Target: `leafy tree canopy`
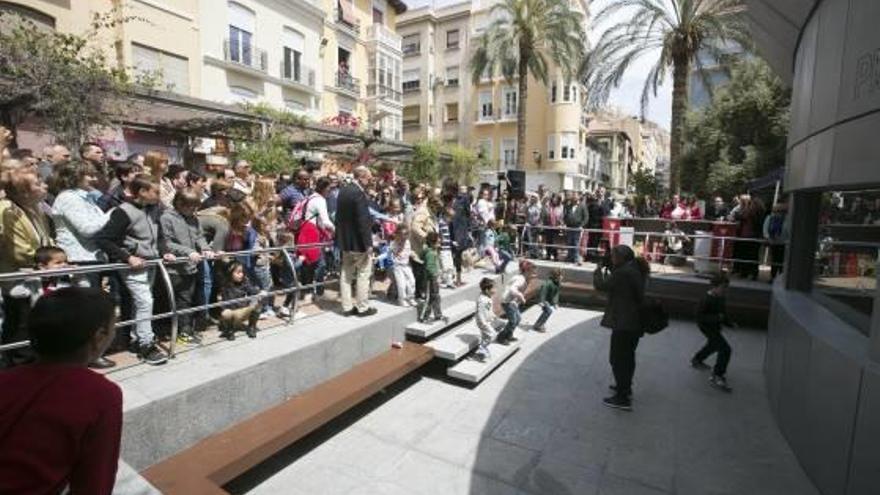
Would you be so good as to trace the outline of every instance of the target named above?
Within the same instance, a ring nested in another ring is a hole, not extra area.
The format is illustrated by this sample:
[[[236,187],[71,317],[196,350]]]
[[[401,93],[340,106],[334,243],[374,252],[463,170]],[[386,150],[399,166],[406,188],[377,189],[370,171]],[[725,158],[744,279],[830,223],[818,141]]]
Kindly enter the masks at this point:
[[[682,189],[702,195],[719,194],[727,196],[743,191],[748,180],[760,177],[785,164],[787,131],[789,126],[790,93],[767,65],[758,58],[740,61],[732,66],[730,82],[716,91],[710,104],[700,111],[690,113],[687,118],[685,152],[681,158],[682,174]]]

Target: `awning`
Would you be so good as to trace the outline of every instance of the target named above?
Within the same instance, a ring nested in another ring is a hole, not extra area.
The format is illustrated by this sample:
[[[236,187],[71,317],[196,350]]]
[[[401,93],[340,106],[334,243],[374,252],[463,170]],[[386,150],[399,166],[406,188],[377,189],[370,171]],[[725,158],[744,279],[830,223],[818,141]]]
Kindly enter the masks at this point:
[[[785,167],[779,167],[766,175],[748,182],[747,187],[747,191],[755,191],[775,187],[776,183],[784,180]]]

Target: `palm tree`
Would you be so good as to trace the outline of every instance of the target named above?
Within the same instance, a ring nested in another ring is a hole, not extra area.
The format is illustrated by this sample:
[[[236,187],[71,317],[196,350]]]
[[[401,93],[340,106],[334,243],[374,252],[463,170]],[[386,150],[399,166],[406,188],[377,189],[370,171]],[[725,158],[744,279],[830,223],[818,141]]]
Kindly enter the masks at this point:
[[[585,60],[582,76],[588,88],[588,102],[596,107],[606,101],[611,89],[617,87],[632,62],[645,55],[658,56],[645,80],[641,96],[641,109],[643,117],[649,101],[672,69],[673,87],[670,154],[671,161],[670,180],[673,191],[678,192],[680,187],[680,169],[678,162],[683,142],[684,119],[688,103],[688,82],[692,66],[697,67],[707,87],[712,90],[698,55],[703,51],[720,61],[723,57],[722,48],[732,42],[744,47],[750,46],[747,22],[743,16],[745,8],[742,0],[610,0],[609,4],[599,11],[594,20],[599,25],[616,13],[626,11],[628,18],[608,28],[602,35],[595,48]]]
[[[518,78],[517,126],[517,168],[524,169],[526,129],[525,112],[528,99],[528,75],[547,86],[551,66],[559,67],[568,81],[574,79],[586,54],[586,38],[582,14],[571,9],[567,0],[503,0],[494,6],[489,14],[496,19],[488,27],[471,58],[470,67],[474,84],[478,84],[485,70],[492,74],[501,73],[511,85],[514,78]]]

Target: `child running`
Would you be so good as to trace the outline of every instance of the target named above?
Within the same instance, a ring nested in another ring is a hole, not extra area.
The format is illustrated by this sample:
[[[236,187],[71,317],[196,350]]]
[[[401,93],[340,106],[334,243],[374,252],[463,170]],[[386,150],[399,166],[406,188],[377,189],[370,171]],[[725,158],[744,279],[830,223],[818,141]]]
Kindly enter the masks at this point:
[[[519,264],[519,273],[509,278],[504,288],[502,295],[502,306],[507,317],[507,323],[503,330],[498,335],[497,341],[503,344],[507,344],[518,340],[513,334],[521,320],[521,315],[520,306],[525,304],[526,300],[524,293],[533,268],[533,264],[527,260],[521,260]]]
[[[560,288],[562,277],[562,271],[558,268],[551,271],[549,279],[544,282],[540,290],[540,295],[539,304],[542,308],[542,312],[533,327],[533,331],[546,332],[545,326],[548,319],[555,310],[558,309],[559,301]]]
[[[493,300],[495,293],[495,288],[494,281],[488,278],[483,278],[479,283],[480,292],[476,304],[476,322],[481,334],[481,340],[475,355],[476,359],[482,362],[491,358],[490,352],[488,347],[491,342],[495,340],[496,336],[505,323],[496,316],[493,310]]]
[[[691,361],[692,367],[703,370],[710,368],[703,361],[712,354],[717,352],[716,362],[709,382],[712,386],[726,392],[732,391],[726,380],[726,371],[731,355],[731,348],[721,332],[722,325],[733,326],[727,315],[725,293],[730,281],[724,273],[714,275],[710,282],[710,288],[705,295],[699,305],[696,318],[699,329],[707,339],[706,343],[694,356]]]
[[[409,238],[409,229],[404,223],[397,227],[394,237],[391,243],[391,254],[393,262],[393,266],[392,271],[399,305],[404,306],[416,306],[415,295],[415,279],[410,264],[412,253]]]
[[[231,341],[235,339],[235,332],[247,322],[246,333],[249,338],[256,338],[257,324],[260,314],[261,301],[256,299],[249,299],[235,302],[224,307],[221,313],[220,325],[221,337]],[[227,268],[227,279],[222,291],[222,301],[230,301],[263,293],[250,282],[245,273],[244,265],[238,261],[232,261]]]
[[[424,262],[426,275],[427,300],[420,309],[418,318],[419,322],[429,322],[429,313],[433,312],[434,317],[432,321],[446,320],[442,313],[439,282],[440,272],[439,259],[440,237],[437,232],[432,231],[427,235],[424,248],[421,254],[421,258]]]

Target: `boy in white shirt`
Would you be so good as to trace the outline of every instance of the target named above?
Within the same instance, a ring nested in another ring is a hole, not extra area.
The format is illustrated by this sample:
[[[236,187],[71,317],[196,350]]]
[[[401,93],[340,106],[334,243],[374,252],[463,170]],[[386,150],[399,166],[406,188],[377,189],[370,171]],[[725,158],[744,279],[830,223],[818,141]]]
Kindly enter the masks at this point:
[[[478,360],[482,361],[491,358],[488,346],[495,338],[499,330],[504,326],[504,322],[495,315],[493,309],[493,298],[495,294],[494,281],[488,278],[483,278],[479,283],[480,291],[476,304],[476,322],[481,334],[481,340],[475,355]]]
[[[513,276],[506,282],[502,295],[502,306],[507,317],[507,323],[503,331],[499,333],[497,339],[499,343],[506,344],[517,340],[513,335],[514,331],[520,323],[521,317],[520,306],[526,303],[526,299],[524,293],[528,283],[528,279],[533,269],[533,264],[525,259],[519,262],[519,273]]]

